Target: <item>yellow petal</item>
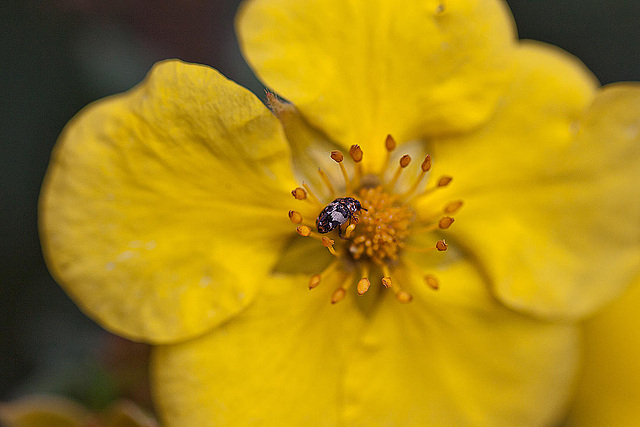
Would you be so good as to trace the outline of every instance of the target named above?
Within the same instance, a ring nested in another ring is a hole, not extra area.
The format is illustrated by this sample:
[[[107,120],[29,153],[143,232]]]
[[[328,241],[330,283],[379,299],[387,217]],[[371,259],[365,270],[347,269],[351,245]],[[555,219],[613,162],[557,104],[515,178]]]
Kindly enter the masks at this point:
[[[640,264],[640,186],[640,138],[637,131],[640,118],[640,91],[632,86],[605,88],[594,95],[594,80],[584,66],[565,52],[539,44],[526,43],[518,52],[519,65],[517,77],[492,122],[474,134],[434,144],[434,174],[445,173],[454,176],[454,182],[442,196],[465,199],[465,206],[450,231],[460,244],[466,246],[485,268],[498,297],[512,307],[545,316],[583,316],[610,300],[624,288]]]
[[[288,148],[278,121],[256,97],[208,67],[168,60],[155,66],[145,81],[130,92],[98,101],[80,112],[67,126],[54,151],[41,196],[41,226],[44,250],[51,272],[81,308],[107,328],[133,340],[167,342],[194,336],[229,318],[249,304],[260,285],[259,281],[274,261],[285,231],[292,229],[286,214],[294,183],[290,177]]]
[[[354,304],[356,296],[353,287],[343,302],[332,305],[328,302],[336,286],[323,282],[313,290],[307,290],[308,276],[299,275],[270,279],[264,282],[260,294],[249,308],[235,318],[197,339],[182,343],[155,347],[152,362],[156,399],[161,417],[166,425],[187,426],[226,425],[279,425],[284,426],[317,425],[328,426],[338,424],[343,396],[341,387],[345,361],[351,357],[351,349],[358,330],[362,327],[363,320]]]
[[[368,320],[358,348],[354,349],[345,369],[344,425],[357,426],[383,425],[420,426],[505,426],[552,425],[566,405],[577,366],[578,330],[572,325],[537,321],[530,317],[520,315],[503,306],[492,297],[478,271],[468,261],[454,262],[435,272],[440,284],[438,292],[428,288],[414,268],[410,274],[398,274],[393,281],[415,296],[411,303],[402,305],[395,301],[390,289],[373,317]]]
[[[346,148],[353,144],[361,144],[370,159],[381,159],[385,136],[392,133],[400,142],[423,135],[432,136],[467,130],[486,120],[493,110],[497,99],[510,77],[510,58],[514,35],[513,22],[504,2],[492,0],[428,0],[399,3],[391,0],[315,0],[302,3],[296,0],[255,0],[246,2],[239,13],[237,23],[241,47],[259,77],[269,86],[294,103],[312,124],[327,132],[329,136]]]
[[[640,319],[638,308],[640,304],[640,277],[633,286],[620,298],[593,317],[587,320],[584,325],[585,343],[585,351],[581,379],[579,383],[576,398],[571,408],[567,426],[635,426],[640,418],[640,408],[638,401],[640,390],[640,365],[638,357],[640,353],[640,330],[638,326]]]

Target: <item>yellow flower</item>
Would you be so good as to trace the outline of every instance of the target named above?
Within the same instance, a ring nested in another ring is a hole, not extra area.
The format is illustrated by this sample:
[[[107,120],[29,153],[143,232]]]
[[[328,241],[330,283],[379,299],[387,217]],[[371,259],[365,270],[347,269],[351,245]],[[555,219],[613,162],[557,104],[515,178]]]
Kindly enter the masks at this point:
[[[77,303],[107,328],[129,338],[156,344],[152,363],[156,398],[163,420],[170,425],[266,424],[279,425],[535,425],[555,422],[569,401],[580,355],[578,321],[618,295],[640,267],[640,201],[639,86],[626,83],[602,89],[580,62],[560,50],[536,42],[518,42],[506,5],[498,0],[392,1],[255,0],[243,4],[237,23],[244,53],[260,78],[296,107],[270,96],[275,115],[251,94],[207,67],[171,61],[158,64],[138,88],[90,105],[69,123],[55,149],[41,199],[41,223],[45,253],[52,273]],[[321,234],[314,221],[326,205],[337,197],[354,197],[364,209],[340,210],[331,233]]]
[[[640,337],[638,308],[640,303],[640,277],[638,277],[631,288],[620,298],[593,317],[585,321],[584,328],[585,353],[579,382],[575,399],[570,409],[566,426],[635,426],[640,418],[640,409],[637,404],[640,393],[640,364],[637,357],[640,352]]]

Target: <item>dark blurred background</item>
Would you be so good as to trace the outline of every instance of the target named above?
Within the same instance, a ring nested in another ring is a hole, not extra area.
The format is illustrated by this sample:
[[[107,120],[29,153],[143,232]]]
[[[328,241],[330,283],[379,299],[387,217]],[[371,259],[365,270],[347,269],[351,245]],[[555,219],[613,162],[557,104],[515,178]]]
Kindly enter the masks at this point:
[[[117,396],[130,396],[144,407],[150,405],[145,379],[146,348],[109,335],[82,314],[50,277],[42,259],[37,232],[37,198],[52,147],[65,123],[86,104],[101,97],[126,90],[140,82],[154,62],[169,57],[211,65],[227,76],[262,96],[263,87],[253,76],[240,55],[233,31],[233,17],[239,0],[18,0],[14,1],[0,0],[0,74],[1,78],[0,159],[0,401],[35,392],[54,392],[77,398],[91,408],[102,408]],[[510,0],[509,4],[515,16],[520,37],[545,41],[559,46],[582,59],[603,84],[626,80],[640,80],[640,0]]]

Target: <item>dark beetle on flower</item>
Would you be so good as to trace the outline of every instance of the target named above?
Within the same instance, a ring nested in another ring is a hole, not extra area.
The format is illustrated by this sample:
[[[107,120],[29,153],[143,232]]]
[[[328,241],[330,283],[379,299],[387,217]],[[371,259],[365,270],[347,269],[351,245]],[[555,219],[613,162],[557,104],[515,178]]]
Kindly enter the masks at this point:
[[[344,197],[342,198],[337,198],[330,203],[321,211],[316,220],[316,225],[319,233],[327,233],[338,227],[340,237],[342,237],[342,231],[341,226],[353,218],[355,213],[361,210],[368,210],[361,206],[361,203],[357,200],[351,197]]]

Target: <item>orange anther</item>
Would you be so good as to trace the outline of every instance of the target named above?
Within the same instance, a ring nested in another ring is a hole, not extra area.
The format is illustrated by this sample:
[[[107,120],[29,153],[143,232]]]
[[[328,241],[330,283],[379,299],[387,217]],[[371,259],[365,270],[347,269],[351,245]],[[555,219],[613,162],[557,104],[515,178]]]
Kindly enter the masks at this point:
[[[296,211],[290,210],[288,214],[291,221],[296,224],[300,224],[303,220],[303,218],[301,214],[300,213]]]
[[[298,187],[291,191],[293,197],[299,200],[302,200],[307,198],[307,193],[304,188]]]
[[[435,246],[438,251],[446,251],[448,247],[444,239],[437,241]]]
[[[439,288],[439,284],[435,276],[431,275],[425,275],[424,279],[427,285],[433,289],[434,290],[438,290]]]
[[[399,163],[401,168],[406,168],[410,163],[412,159],[411,158],[409,155],[403,155],[400,159]]]
[[[438,187],[442,187],[447,185],[451,182],[453,178],[449,176],[444,176],[440,178],[438,182]]]
[[[444,212],[450,214],[454,213],[460,209],[463,205],[463,201],[459,200],[458,201],[454,201],[449,203],[444,209]]]
[[[338,163],[342,162],[344,158],[343,154],[338,150],[335,150],[331,152],[331,158]]]
[[[331,303],[334,304],[343,300],[345,296],[346,292],[344,288],[340,287],[341,288],[336,289],[332,295],[331,299]]]
[[[361,162],[363,157],[363,150],[357,145],[352,145],[350,148],[349,153],[354,162]]]
[[[335,242],[333,241],[335,240],[330,239],[327,237],[323,236],[322,238],[322,242],[323,246],[328,248],[333,246]]]
[[[312,289],[316,287],[320,284],[321,280],[321,276],[319,274],[315,274],[310,278],[309,285],[308,284],[309,289]]]
[[[385,142],[385,146],[387,150],[387,151],[391,152],[392,151],[396,148],[397,145],[395,140],[391,135],[387,135]]]
[[[304,225],[296,227],[296,230],[298,234],[304,237],[311,235],[311,229],[307,226]]]
[[[365,294],[368,290],[369,289],[371,284],[368,278],[364,277],[359,280],[356,287],[357,291],[358,294],[361,295]]]
[[[397,301],[401,303],[408,303],[412,301],[412,295],[405,291],[400,290],[402,291],[397,292],[395,296]]]
[[[430,170],[431,166],[431,155],[427,155],[421,165],[421,170],[424,172],[426,172]]]
[[[448,229],[454,221],[454,218],[450,217],[444,217],[440,219],[439,224],[438,224],[440,229]]]
[[[382,283],[385,288],[390,288],[392,285],[392,281],[390,277],[386,276],[382,278]]]

